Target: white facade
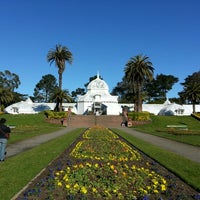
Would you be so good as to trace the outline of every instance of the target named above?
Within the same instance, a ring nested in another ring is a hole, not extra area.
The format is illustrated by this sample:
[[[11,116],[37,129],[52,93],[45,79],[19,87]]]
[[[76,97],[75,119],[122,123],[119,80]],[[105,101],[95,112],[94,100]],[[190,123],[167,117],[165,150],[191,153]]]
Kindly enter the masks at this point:
[[[118,96],[114,96],[110,95],[108,86],[105,81],[101,80],[98,75],[97,78],[89,83],[87,87],[87,93],[84,95],[78,96],[77,105],[77,114],[86,114],[89,112],[93,112],[99,115],[103,113],[107,114],[108,115],[119,115],[118,104]]]
[[[87,91],[85,95],[79,95],[77,103],[63,103],[63,107],[66,111],[70,108],[73,113],[80,115],[85,115],[90,112],[91,112],[97,115],[105,114],[108,115],[118,115],[122,113],[123,106],[129,107],[130,111],[134,111],[134,104],[118,104],[118,96],[114,96],[110,95],[108,86],[105,81],[101,80],[98,75],[97,78],[88,84]],[[190,115],[193,111],[192,105],[178,105],[167,100],[162,104],[142,104],[143,111],[147,111],[156,115]],[[26,101],[22,101],[11,105],[7,107],[4,111],[11,114],[34,114],[46,110],[54,110],[56,103],[34,103],[29,97]],[[200,105],[196,105],[196,112],[200,112]]]

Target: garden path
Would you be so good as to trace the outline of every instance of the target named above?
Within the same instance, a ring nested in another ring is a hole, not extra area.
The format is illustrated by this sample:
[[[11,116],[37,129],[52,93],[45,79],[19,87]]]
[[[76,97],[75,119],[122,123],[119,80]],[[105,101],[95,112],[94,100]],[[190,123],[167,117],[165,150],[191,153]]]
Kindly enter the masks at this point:
[[[123,127],[121,128],[117,128],[127,133],[145,141],[154,145],[172,152],[182,156],[190,160],[200,163],[200,147],[186,144],[174,141],[164,138],[160,137],[145,133],[139,132],[135,130],[130,128]]]
[[[167,139],[156,136],[150,135],[151,134],[142,133],[130,128],[124,127],[120,127],[122,128],[116,127],[119,129],[127,133],[145,141],[157,146],[182,156],[190,160],[200,163],[200,147],[197,147],[190,145],[185,144]],[[77,128],[75,127],[67,127],[52,133],[42,135],[29,139],[13,144],[8,145],[7,148],[7,157],[10,157],[18,154],[24,151],[32,148],[50,140],[68,133]]]
[[[9,144],[6,149],[7,153],[6,157],[9,157],[14,156],[22,152],[32,148],[46,142],[55,138],[61,136],[70,132],[77,128],[74,127],[69,127],[65,128],[61,128],[63,129],[47,134],[45,134],[38,136],[36,136],[32,138],[21,141],[13,144]],[[12,135],[11,136],[12,138]]]

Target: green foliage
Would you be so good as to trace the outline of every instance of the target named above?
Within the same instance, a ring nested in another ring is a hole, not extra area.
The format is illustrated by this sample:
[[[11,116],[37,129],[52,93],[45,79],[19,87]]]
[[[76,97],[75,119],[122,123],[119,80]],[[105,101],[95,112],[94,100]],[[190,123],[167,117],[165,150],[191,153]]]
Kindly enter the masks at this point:
[[[63,111],[61,112],[57,112],[49,110],[45,110],[47,111],[44,111],[44,115],[48,118],[60,119],[65,118],[68,116],[68,112]]]
[[[42,78],[36,85],[34,89],[34,101],[41,102],[50,102],[51,99],[49,98],[51,97],[58,86],[56,82],[56,78],[52,75],[51,74],[47,74],[47,75],[42,76]]]
[[[198,112],[199,113],[195,113],[194,115],[200,117],[200,113]]]
[[[191,114],[191,116],[198,120],[200,120],[200,113],[195,113]]]
[[[142,98],[143,88],[145,81],[149,80],[150,82],[153,78],[153,75],[154,69],[152,66],[153,64],[149,61],[149,57],[141,55],[137,55],[137,56],[130,58],[130,59],[127,63],[125,69],[124,68],[126,82],[130,85],[133,91],[135,91],[136,95],[135,104],[135,111],[137,112],[141,112],[142,110]]]
[[[135,93],[131,86],[132,86],[131,84],[127,83],[126,79],[127,78],[123,77],[121,82],[118,82],[116,88],[115,86],[111,93],[113,95],[117,95],[119,99],[117,100],[121,103],[131,103],[135,101]]]
[[[148,94],[148,99],[149,101],[153,101],[157,99],[166,99],[166,95],[169,90],[171,90],[173,85],[177,82],[178,82],[178,78],[173,76],[174,75],[168,75],[160,74],[155,76],[157,77],[155,78],[150,82],[148,80],[145,84],[145,87]]]
[[[71,92],[73,98],[75,102],[76,101],[77,101],[78,94],[79,95],[84,95],[86,93],[84,88],[77,88],[76,90]]]
[[[190,75],[186,78],[184,83],[181,83],[182,86],[183,84],[183,91],[179,92],[178,94],[180,95],[181,99],[187,102],[191,102],[194,106],[193,109],[193,113],[195,113],[195,104],[199,103],[200,101],[200,71],[196,72],[195,72],[191,75]]]
[[[13,92],[8,88],[6,88],[1,85],[0,86],[0,107],[4,106],[8,104],[13,101]]]
[[[48,52],[47,56],[47,60],[50,64],[55,63],[58,69],[59,81],[59,87],[62,91],[62,75],[65,69],[65,64],[66,60],[70,65],[72,62],[73,58],[72,54],[66,46],[63,46],[59,44],[57,45],[56,45],[55,49],[50,49]]]
[[[3,110],[3,108],[4,108],[12,104],[20,101],[23,100],[26,95],[13,91],[18,88],[21,83],[18,75],[9,71],[10,70],[6,70],[3,72],[0,71],[0,109]]]
[[[62,90],[59,88],[57,88],[54,92],[51,98],[51,99],[56,101],[56,107],[53,109],[58,112],[58,111],[62,111],[62,103],[65,102],[73,102],[73,100],[69,94],[69,91],[67,90]]]
[[[145,111],[141,112],[129,112],[128,114],[128,118],[132,119],[134,121],[149,121],[150,119],[150,113]]]
[[[14,89],[17,89],[21,83],[18,75],[9,71],[10,70],[5,70],[4,72],[0,72],[0,85],[4,88],[8,89],[13,92],[14,92]]]

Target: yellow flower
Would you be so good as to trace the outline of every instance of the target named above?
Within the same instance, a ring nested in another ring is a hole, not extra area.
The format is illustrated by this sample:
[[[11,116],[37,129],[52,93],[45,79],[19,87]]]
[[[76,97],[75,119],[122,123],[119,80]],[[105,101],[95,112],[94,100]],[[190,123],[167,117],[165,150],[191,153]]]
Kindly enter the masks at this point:
[[[124,164],[125,168],[128,169],[129,168],[127,164]]]
[[[67,182],[69,179],[68,180],[68,175],[66,173],[65,176],[64,175],[63,180]]]
[[[152,179],[152,181],[156,186],[158,183],[159,182],[155,179]]]
[[[143,193],[146,194],[148,194],[147,190],[144,190],[143,188]]]
[[[112,165],[109,167],[113,170],[115,168],[114,165]]]
[[[81,192],[85,194],[87,193],[87,189],[83,186],[82,188],[81,186]]]
[[[166,184],[166,180],[163,178],[162,177],[162,181],[165,185]]]
[[[66,171],[70,171],[70,167],[65,168],[68,170]]]
[[[79,188],[79,185],[76,183],[74,186],[74,188]]]
[[[161,190],[164,191],[166,191],[166,186],[162,184],[161,186]]]
[[[62,186],[62,182],[58,182],[57,185],[57,186],[61,187]]]
[[[65,186],[68,190],[70,187],[70,185],[68,184]]]
[[[158,190],[154,189],[156,190],[153,190],[154,193],[159,193]]]
[[[134,165],[132,165],[131,169],[135,170],[136,168],[136,166]]]
[[[78,165],[80,166],[78,167],[83,168],[84,167],[82,163]]]
[[[99,167],[98,163],[96,163],[95,166],[97,169]]]
[[[146,190],[149,190],[150,192],[151,188],[150,186],[145,187],[148,189]]]
[[[123,172],[123,176],[126,176],[127,175],[126,172]]]
[[[87,162],[86,165],[86,166],[91,167],[92,165],[91,164]]]
[[[96,188],[92,188],[92,191],[95,193],[97,193],[97,189]]]

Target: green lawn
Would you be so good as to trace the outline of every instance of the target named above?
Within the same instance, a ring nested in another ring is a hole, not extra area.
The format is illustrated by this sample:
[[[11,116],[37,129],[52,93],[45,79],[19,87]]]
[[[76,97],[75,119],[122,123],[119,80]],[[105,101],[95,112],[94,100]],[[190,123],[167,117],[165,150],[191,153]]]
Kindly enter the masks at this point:
[[[156,116],[152,115],[151,118],[152,121],[148,124],[143,125],[134,127],[134,129],[135,129],[142,132],[147,133],[177,141],[197,146],[200,146],[200,121],[190,116]],[[169,125],[186,125],[188,128],[188,130],[174,129],[172,130],[175,132],[179,133],[178,135],[172,134],[168,131],[171,130],[166,126]]]
[[[3,117],[7,119],[7,120],[6,124],[15,126],[15,128],[13,129],[11,129],[11,136],[8,142],[9,144],[12,143],[32,137],[39,135],[53,132],[62,128],[64,127],[60,124],[59,125],[55,124],[51,124],[45,121],[46,116],[45,118],[44,114],[22,114],[18,115],[2,114],[4,115],[0,115],[1,119]]]

